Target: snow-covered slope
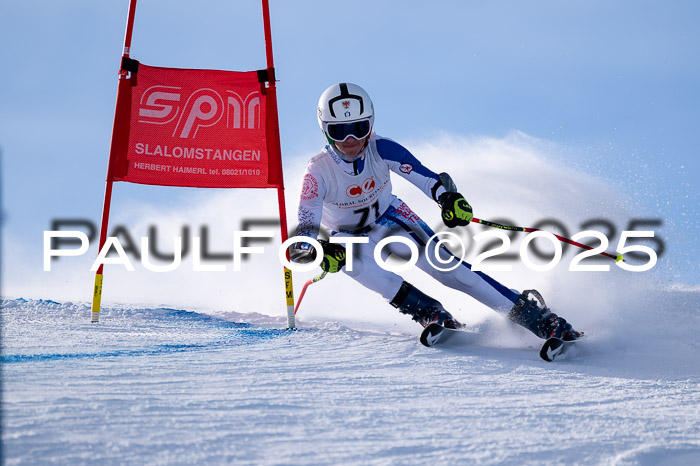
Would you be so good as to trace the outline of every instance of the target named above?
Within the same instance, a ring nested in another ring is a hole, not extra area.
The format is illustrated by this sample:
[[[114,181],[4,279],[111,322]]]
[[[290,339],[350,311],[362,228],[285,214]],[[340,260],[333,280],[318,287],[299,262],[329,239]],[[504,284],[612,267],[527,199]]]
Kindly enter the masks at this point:
[[[539,340],[514,330],[508,337],[485,324],[483,340],[460,348],[426,349],[417,342],[418,326],[388,329],[350,321],[301,322],[299,331],[284,331],[282,319],[255,314],[209,314],[162,308],[112,307],[104,310],[100,324],[89,324],[89,304],[45,301],[5,300],[2,307],[3,453],[7,464],[465,464],[475,463],[544,464],[567,463],[638,464],[700,464],[700,317],[700,293],[696,290],[665,290],[649,294],[647,309],[635,309],[637,319],[627,318],[610,334],[591,335],[569,359],[554,363],[541,362],[536,351]]]
[[[5,300],[2,309],[3,448],[7,464],[551,464],[700,464],[700,291],[692,278],[697,272],[697,253],[684,238],[695,234],[697,216],[689,215],[683,224],[668,222],[652,227],[667,250],[653,270],[637,274],[612,265],[609,272],[569,272],[568,267],[577,251],[568,250],[555,270],[534,273],[516,258],[522,235],[513,238],[511,272],[494,272],[493,277],[513,289],[539,289],[550,307],[588,335],[569,359],[550,364],[538,359],[539,340],[465,295],[444,287],[414,269],[401,276],[440,301],[457,319],[477,329],[483,338],[461,348],[427,349],[418,344],[419,325],[342,274],[331,275],[309,289],[299,310],[299,331],[285,331],[281,266],[272,243],[235,272],[193,272],[191,256],[174,272],[125,271],[122,266],[106,266],[101,323],[89,324],[93,274],[89,268],[97,253],[55,261],[51,272],[41,272],[41,250],[4,237],[6,268],[2,290],[14,299]],[[449,170],[481,218],[535,227],[540,220],[556,218],[569,231],[553,230],[567,237],[609,218],[617,232],[606,231],[613,252],[623,230],[641,218],[648,224],[662,213],[639,204],[665,205],[655,190],[631,189],[632,197],[615,192],[614,185],[557,159],[558,148],[517,132],[503,139],[447,137],[409,147],[436,171]],[[167,246],[186,227],[211,226],[211,252],[231,252],[231,232],[241,229],[244,220],[267,215],[260,206],[276,206],[276,192],[224,190],[208,193],[188,191],[188,202],[164,206],[131,203],[114,209],[113,223],[128,225],[136,238],[157,224],[159,243]],[[435,229],[441,225],[435,202],[395,177],[394,190]],[[287,205],[295,206],[305,161],[288,169]],[[295,273],[296,297],[303,283],[317,272]],[[485,229],[472,224],[461,232],[465,240]],[[645,180],[632,173],[623,182],[647,188]],[[479,254],[474,240],[467,261]],[[294,207],[287,220],[294,226]]]

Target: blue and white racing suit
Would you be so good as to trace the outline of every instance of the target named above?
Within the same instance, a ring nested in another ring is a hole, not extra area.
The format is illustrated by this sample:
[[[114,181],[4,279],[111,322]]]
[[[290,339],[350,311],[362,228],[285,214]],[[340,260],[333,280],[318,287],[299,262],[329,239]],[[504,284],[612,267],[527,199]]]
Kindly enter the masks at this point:
[[[296,235],[317,238],[322,223],[330,232],[331,236],[366,236],[370,243],[352,245],[352,270],[344,267],[343,272],[364,286],[380,294],[389,302],[395,297],[404,280],[396,273],[381,268],[374,259],[374,251],[377,243],[387,236],[398,236],[407,238],[417,246],[419,254],[416,266],[448,287],[464,292],[498,312],[507,313],[519,297],[519,292],[510,289],[483,273],[472,271],[470,264],[463,262],[452,271],[440,271],[429,263],[437,264],[435,253],[445,262],[453,255],[445,248],[426,247],[435,233],[409,206],[392,193],[390,171],[409,181],[435,201],[445,190],[438,175],[427,168],[404,147],[392,140],[372,134],[368,144],[360,155],[350,162],[329,145],[311,159],[307,166],[303,181],[298,212],[298,226]],[[408,259],[409,247],[399,242],[390,242],[383,250],[384,257],[391,253]],[[431,242],[438,243],[434,237]]]

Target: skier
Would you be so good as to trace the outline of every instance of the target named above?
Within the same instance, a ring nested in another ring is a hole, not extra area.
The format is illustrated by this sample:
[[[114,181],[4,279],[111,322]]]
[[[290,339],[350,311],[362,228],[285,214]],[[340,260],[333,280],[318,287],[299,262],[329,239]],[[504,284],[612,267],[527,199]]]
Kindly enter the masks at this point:
[[[452,271],[442,271],[432,266],[438,260],[448,261],[453,256],[445,247],[425,248],[435,232],[405,203],[392,193],[390,175],[392,171],[415,185],[440,205],[443,223],[450,228],[468,225],[473,216],[472,209],[447,173],[436,174],[427,168],[402,145],[373,133],[374,111],[370,97],[361,87],[350,83],[338,83],[323,91],[318,104],[318,122],[328,142],[324,149],[309,161],[304,176],[298,211],[298,225],[296,235],[317,239],[322,223],[334,237],[367,237],[368,243],[352,244],[352,271],[346,268],[346,249],[343,245],[319,239],[323,249],[322,269],[330,273],[343,272],[364,286],[380,294],[393,306],[424,326],[434,322],[449,328],[458,328],[462,326],[438,301],[402,279],[399,275],[381,268],[374,258],[375,245],[387,236],[399,236],[408,239],[418,247],[419,254],[416,266],[448,287],[464,292],[544,339],[554,336],[567,340],[577,339],[580,335],[568,322],[550,311],[539,294],[532,289],[521,293],[508,288],[484,273],[473,271],[465,261]],[[297,242],[290,247],[290,259],[297,263],[309,263],[316,259],[316,249],[307,242]],[[404,243],[389,242],[382,251],[385,258],[389,252],[405,258],[410,250]]]

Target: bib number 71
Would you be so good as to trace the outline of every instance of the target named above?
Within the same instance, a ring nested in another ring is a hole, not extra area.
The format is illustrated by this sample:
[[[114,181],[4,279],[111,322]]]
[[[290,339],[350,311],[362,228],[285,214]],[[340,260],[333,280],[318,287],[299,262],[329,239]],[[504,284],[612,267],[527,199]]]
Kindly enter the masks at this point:
[[[376,201],[370,206],[354,210],[353,213],[361,215],[360,219],[355,229],[360,229],[365,227],[369,218],[370,208],[374,210],[374,217],[373,221],[377,219],[380,215],[379,210],[379,201]]]

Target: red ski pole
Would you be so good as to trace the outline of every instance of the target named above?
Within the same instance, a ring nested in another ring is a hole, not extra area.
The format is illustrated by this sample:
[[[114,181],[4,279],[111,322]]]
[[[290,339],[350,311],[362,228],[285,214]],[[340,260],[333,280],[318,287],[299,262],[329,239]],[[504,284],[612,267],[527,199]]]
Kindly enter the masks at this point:
[[[296,313],[304,296],[308,286],[321,280],[327,275],[328,271],[323,271],[321,274],[307,281],[304,285],[301,291],[295,306],[294,313]]]
[[[504,225],[476,218],[472,218],[472,222],[495,228],[506,230],[528,232],[545,231],[540,229],[524,227]],[[583,244],[561,236],[552,233],[559,241],[579,247],[583,249],[590,250],[594,249],[593,247]],[[624,260],[622,255],[613,255],[606,252],[602,252],[598,254],[614,259],[617,262]]]

